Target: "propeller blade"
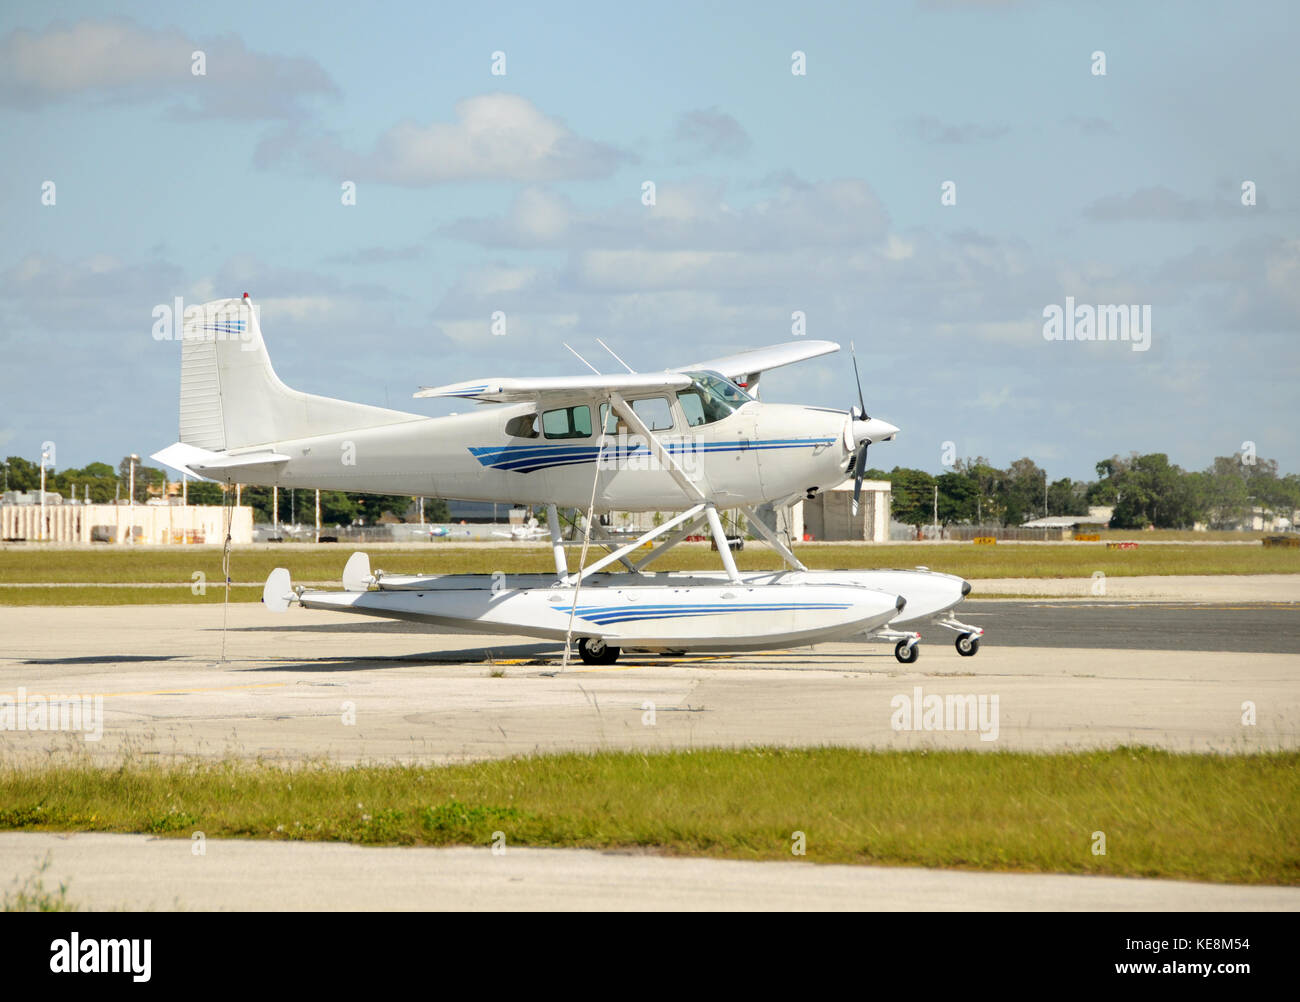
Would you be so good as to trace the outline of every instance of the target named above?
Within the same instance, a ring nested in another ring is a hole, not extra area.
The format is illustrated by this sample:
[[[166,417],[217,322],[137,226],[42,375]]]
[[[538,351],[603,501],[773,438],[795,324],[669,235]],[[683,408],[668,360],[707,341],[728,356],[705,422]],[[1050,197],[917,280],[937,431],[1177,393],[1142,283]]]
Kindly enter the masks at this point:
[[[870,443],[865,441],[858,455],[855,467],[855,480],[852,501],[852,516],[856,517],[858,513],[868,448]]]
[[[856,360],[856,353],[854,344],[851,340],[850,346],[852,359],[859,398],[861,416],[864,421],[870,416],[866,413],[859,372]]]

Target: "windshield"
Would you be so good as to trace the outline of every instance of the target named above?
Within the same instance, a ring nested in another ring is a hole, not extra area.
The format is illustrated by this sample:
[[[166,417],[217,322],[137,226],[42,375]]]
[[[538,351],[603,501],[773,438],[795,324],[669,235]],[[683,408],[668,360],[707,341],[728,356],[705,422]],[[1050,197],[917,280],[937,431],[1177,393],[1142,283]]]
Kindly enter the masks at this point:
[[[741,389],[717,372],[707,371],[686,372],[692,379],[692,387],[677,393],[689,423],[694,426],[721,420],[753,399]]]

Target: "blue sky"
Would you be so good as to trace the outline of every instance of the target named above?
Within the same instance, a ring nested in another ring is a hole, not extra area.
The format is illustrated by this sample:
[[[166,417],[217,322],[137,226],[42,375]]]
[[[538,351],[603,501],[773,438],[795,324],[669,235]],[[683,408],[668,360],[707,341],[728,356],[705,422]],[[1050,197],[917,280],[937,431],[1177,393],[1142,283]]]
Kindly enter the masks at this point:
[[[1093,477],[1093,463],[1118,451],[1162,451],[1194,470],[1250,441],[1289,471],[1300,470],[1296,417],[1300,351],[1300,171],[1296,10],[1289,3],[1138,5],[951,1],[889,4],[573,4],[452,9],[423,4],[130,6],[9,2],[0,17],[0,358],[4,358],[0,451],[35,457],[43,440],[56,441],[60,467],[152,451],[176,439],[179,346],[151,338],[155,305],[252,294],[279,375],[301,389],[436,414],[440,404],[408,399],[416,386],[484,376],[576,371],[564,340],[587,354],[601,336],[638,368],[656,368],[791,338],[791,312],[805,312],[809,337],[857,343],[869,410],[904,429],[872,462],[939,470],[944,442],[1002,465],[1028,454],[1056,476]],[[1043,309],[1070,296],[1078,303],[1150,305],[1152,347],[1044,340]],[[765,398],[847,406],[857,398],[846,353],[769,374]],[[505,312],[508,335],[492,337],[488,318]],[[356,206],[341,205],[340,184],[356,182]],[[191,74],[191,51],[205,52],[207,75]],[[942,182],[956,182],[956,205],[940,204]],[[807,75],[791,74],[793,51],[806,53]],[[656,205],[641,204],[643,181],[656,183]],[[1245,180],[1256,183],[1257,205],[1240,202]],[[495,51],[506,53],[505,76],[490,73]],[[53,180],[57,203],[42,205],[42,183]],[[1091,72],[1097,50],[1105,53],[1106,75]]]

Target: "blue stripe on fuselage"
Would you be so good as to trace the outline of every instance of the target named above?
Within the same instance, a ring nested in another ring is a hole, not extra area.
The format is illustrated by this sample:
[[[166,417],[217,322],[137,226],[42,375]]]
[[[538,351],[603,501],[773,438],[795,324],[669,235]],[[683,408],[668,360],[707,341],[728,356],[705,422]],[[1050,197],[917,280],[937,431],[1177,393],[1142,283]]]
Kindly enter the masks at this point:
[[[596,446],[554,445],[468,447],[471,454],[485,467],[511,472],[527,473],[550,467],[594,462],[599,456],[607,460],[620,460],[629,456],[650,454],[648,446],[640,443],[624,447],[606,445],[599,453]],[[670,455],[729,453],[753,450],[762,451],[798,448],[814,448],[832,444],[833,438],[815,439],[780,439],[726,442],[671,442],[663,444]]]

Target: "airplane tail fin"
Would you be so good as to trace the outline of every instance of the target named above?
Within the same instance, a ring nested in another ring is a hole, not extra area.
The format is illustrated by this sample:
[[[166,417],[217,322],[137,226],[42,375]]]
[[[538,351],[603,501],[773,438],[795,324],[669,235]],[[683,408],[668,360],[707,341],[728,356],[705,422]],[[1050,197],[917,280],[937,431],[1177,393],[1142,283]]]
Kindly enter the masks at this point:
[[[242,299],[217,300],[186,312],[183,325],[180,406],[180,443],[215,452],[420,419],[418,415],[303,393],[287,387],[274,372],[261,333],[257,312],[246,293]]]

